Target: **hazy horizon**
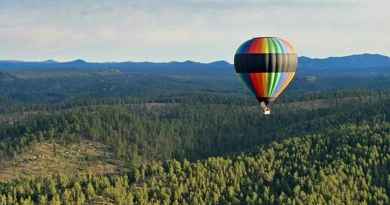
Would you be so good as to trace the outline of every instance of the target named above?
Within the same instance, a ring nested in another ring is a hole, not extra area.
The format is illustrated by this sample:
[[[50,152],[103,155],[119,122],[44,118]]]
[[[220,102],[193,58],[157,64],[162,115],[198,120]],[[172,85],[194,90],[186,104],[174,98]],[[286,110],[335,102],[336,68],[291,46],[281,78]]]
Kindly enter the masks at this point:
[[[0,37],[3,41],[0,47],[0,59],[39,61],[50,59],[61,61],[67,61],[78,59],[95,62],[120,61],[143,61],[162,62],[191,60],[201,62],[211,62],[217,60],[232,62],[235,50],[244,41],[255,36],[278,36],[288,39],[296,48],[300,56],[319,58],[331,56],[343,56],[361,53],[378,53],[390,56],[390,28],[387,21],[390,17],[390,13],[385,10],[390,7],[390,2],[383,0],[372,2],[359,0],[321,1],[317,0],[257,1],[252,0],[236,1],[202,0],[174,1],[164,2],[149,0],[140,2],[116,0],[95,2],[91,0],[74,1],[56,0],[52,1],[46,0],[22,1],[0,0]]]
[[[49,61],[53,61],[57,63],[64,63],[76,61],[84,61],[88,63],[123,63],[127,62],[136,63],[171,63],[176,62],[180,63],[185,62],[189,62],[187,61],[198,63],[205,63],[203,64],[218,62],[223,61],[232,64],[234,63],[225,59],[218,59],[207,61],[198,61],[191,59],[178,60],[160,61],[134,61],[130,59],[126,60],[121,60],[117,61],[113,60],[99,61],[91,61],[81,58],[75,58],[73,59],[66,60],[48,59],[37,60],[21,59],[0,59],[0,62],[26,62],[39,63]],[[367,55],[377,55],[385,57],[390,58],[390,56],[378,53],[356,53],[354,54],[336,56],[338,55],[320,57],[304,56],[298,56],[298,58],[306,57],[307,58],[313,59],[317,59],[340,58],[352,56]]]

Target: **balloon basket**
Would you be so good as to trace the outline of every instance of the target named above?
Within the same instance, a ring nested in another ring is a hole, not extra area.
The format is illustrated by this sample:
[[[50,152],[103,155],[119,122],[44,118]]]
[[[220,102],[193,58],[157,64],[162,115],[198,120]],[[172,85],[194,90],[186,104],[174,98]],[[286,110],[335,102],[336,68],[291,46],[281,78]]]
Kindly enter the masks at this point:
[[[260,105],[263,110],[263,114],[266,115],[270,115],[271,114],[271,110],[269,106],[266,104],[268,103],[262,102],[261,101]]]
[[[269,109],[264,109],[263,112],[264,115],[270,115],[271,114],[271,110]]]

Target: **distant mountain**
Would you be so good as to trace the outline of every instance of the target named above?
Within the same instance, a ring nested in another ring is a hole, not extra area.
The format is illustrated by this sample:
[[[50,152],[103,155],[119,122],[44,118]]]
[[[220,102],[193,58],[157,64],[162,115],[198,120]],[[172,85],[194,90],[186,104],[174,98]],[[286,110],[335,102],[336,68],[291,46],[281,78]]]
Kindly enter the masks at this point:
[[[386,56],[382,55],[374,54],[360,54],[358,55],[353,55],[341,57],[331,57],[319,59],[318,58],[300,57],[299,60],[299,71],[301,74],[314,75],[368,75],[366,74],[375,75],[390,74],[390,58]]]
[[[89,63],[81,59],[78,59],[76,60],[71,61],[67,62],[63,62],[66,64],[84,64]]]
[[[299,57],[299,65],[302,67],[331,68],[341,68],[345,67],[364,68],[375,67],[386,66],[390,66],[390,58],[386,56],[377,54],[362,54],[358,55],[353,55],[342,57],[330,57],[321,59],[305,57]]]
[[[224,66],[231,66],[231,64],[226,61],[216,61],[209,63],[209,65],[213,65]]]
[[[0,70],[7,71],[25,69],[118,69],[122,71],[133,72],[152,72],[156,71],[173,72],[192,74],[202,72],[203,74],[221,72],[231,72],[233,65],[225,61],[217,61],[209,63],[203,63],[191,61],[177,62],[176,61],[164,63],[144,62],[114,62],[102,63],[88,62],[81,59],[67,62],[59,62],[52,60],[39,62],[17,61],[0,61]],[[339,74],[346,74],[350,75],[356,73],[368,72],[378,74],[385,72],[390,74],[390,57],[377,54],[360,54],[354,55],[340,57],[316,58],[304,57],[299,57],[299,73],[302,75],[325,75],[330,74],[335,75],[335,70]]]

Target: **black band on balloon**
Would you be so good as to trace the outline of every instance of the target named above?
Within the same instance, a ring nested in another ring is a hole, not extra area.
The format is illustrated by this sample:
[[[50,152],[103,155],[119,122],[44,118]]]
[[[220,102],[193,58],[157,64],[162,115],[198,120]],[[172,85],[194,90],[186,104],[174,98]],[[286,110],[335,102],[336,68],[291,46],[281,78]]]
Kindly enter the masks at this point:
[[[297,65],[297,54],[283,54],[267,53],[262,54],[236,54],[234,57],[234,62],[235,68],[237,73],[249,73],[270,72],[295,72]]]

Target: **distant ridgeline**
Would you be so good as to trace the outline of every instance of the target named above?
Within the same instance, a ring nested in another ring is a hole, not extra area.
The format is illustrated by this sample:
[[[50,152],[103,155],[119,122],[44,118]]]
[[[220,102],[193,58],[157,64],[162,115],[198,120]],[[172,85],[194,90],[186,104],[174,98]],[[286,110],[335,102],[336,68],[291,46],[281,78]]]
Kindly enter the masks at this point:
[[[157,63],[147,62],[108,62],[102,63],[88,62],[78,59],[78,60],[66,62],[59,62],[51,60],[39,62],[15,61],[0,61],[0,70],[13,70],[36,69],[104,69],[115,68],[124,71],[141,71],[145,72],[150,71],[179,72],[202,72],[219,74],[224,73],[227,71],[231,72],[232,66],[231,64],[225,61],[217,61],[210,63],[202,63],[190,61],[178,62]],[[337,72],[332,72],[331,75],[337,75],[345,72],[356,73],[369,73],[376,72],[380,74],[384,72],[390,73],[390,58],[386,56],[375,54],[360,54],[341,57],[316,58],[300,57],[298,68],[302,74],[311,73],[315,73],[330,69],[337,69]]]

